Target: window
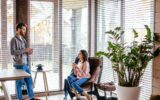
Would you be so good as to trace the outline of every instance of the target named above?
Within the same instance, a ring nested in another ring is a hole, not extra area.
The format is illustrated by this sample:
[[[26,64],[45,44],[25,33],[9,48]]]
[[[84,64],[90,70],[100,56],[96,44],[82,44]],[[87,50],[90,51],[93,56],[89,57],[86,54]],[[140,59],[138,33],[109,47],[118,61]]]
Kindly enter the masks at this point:
[[[102,51],[106,50],[107,45],[108,37],[105,33],[105,32],[118,26],[120,26],[120,2],[117,0],[98,0],[97,7],[98,12],[97,15],[97,51]],[[114,80],[113,73],[111,65],[111,62],[106,58],[104,58],[103,61],[103,70],[101,80],[101,82],[107,82],[112,81]]]
[[[123,41],[128,43],[129,44],[133,39],[132,30],[133,28],[137,30],[140,34],[141,32],[139,40],[140,42],[145,34],[144,35],[145,31],[144,25],[149,25],[152,30],[153,30],[153,26],[154,4],[154,0],[98,0],[97,8],[98,12],[97,17],[98,21],[97,22],[97,51],[102,50],[106,50],[108,38],[106,34],[105,36],[105,32],[115,27],[120,26],[124,29],[125,33],[124,36]],[[149,99],[150,95],[152,92],[152,65],[150,62],[149,64],[142,79],[141,85],[142,84],[141,96],[141,100],[144,100]],[[113,75],[113,71],[111,68],[111,64],[109,60],[105,58],[103,63],[104,67],[103,70],[102,77],[101,81],[112,81],[117,78]]]
[[[13,69],[13,60],[11,59],[13,59],[10,53],[10,41],[12,37],[14,37],[15,34],[14,29],[14,23],[15,19],[14,14],[14,5],[15,1],[13,0],[7,0],[7,23],[6,21],[7,25],[7,34],[6,39],[7,37],[5,45],[7,44],[7,59],[6,57],[7,61],[7,68],[9,69]],[[7,84],[8,82],[7,86],[11,88],[9,88],[10,93],[15,94],[15,87],[12,86],[15,86],[15,81],[8,81]]]
[[[14,35],[14,11],[13,6],[15,1],[13,0],[0,0],[0,17],[1,21],[0,26],[0,69],[13,69],[12,55],[11,57],[10,53],[10,41],[11,39]],[[8,83],[7,81],[7,86],[11,88],[8,89],[10,93],[14,94],[15,92],[15,87],[12,86],[15,86],[15,81],[9,81]],[[0,93],[1,95],[1,91]]]
[[[123,24],[125,33],[124,37],[124,41],[129,43],[133,40],[133,36],[132,31],[133,28],[137,30],[137,32],[141,33],[140,36],[139,41],[142,41],[144,36],[146,32],[144,26],[144,25],[148,25],[151,29],[153,33],[153,23],[154,7],[154,0],[125,0],[122,5],[125,6],[122,10],[124,11],[124,22]],[[148,65],[141,82],[142,86],[140,98],[143,100],[149,99],[150,95],[152,92],[152,63],[151,61]]]
[[[11,0],[6,0],[8,1],[0,1],[1,4],[0,5],[1,5],[0,16],[1,21],[0,26],[0,31],[1,29],[0,36],[1,39],[0,44],[0,56],[1,54],[0,63],[0,69],[9,68],[13,68],[12,63],[12,57],[8,55],[10,55],[10,41],[11,39],[14,35],[14,25],[13,21],[14,23],[13,12],[13,2],[15,1]]]
[[[72,68],[72,64],[74,61],[80,49],[83,49],[88,50],[88,1],[86,0],[80,0],[82,1],[76,0],[69,1],[67,0],[62,0],[62,56],[63,60],[62,64],[63,68],[63,78],[66,78],[69,74],[70,73]]]
[[[53,70],[52,72],[48,72],[47,75],[47,80],[49,80],[48,84],[49,88],[49,90],[59,90],[59,72],[57,71],[57,67],[54,66],[57,66],[54,59],[56,58],[56,55],[54,55],[56,48],[54,48],[54,37],[53,39],[54,33],[54,2],[52,1],[44,1],[46,0],[37,1],[31,0],[30,3],[30,47],[33,48],[33,53],[31,57],[31,64],[32,69],[35,69],[37,64],[41,64],[44,65],[43,69],[49,69]],[[35,87],[35,91],[44,91],[42,74],[38,73],[40,74],[37,76]],[[32,73],[33,77],[35,73]],[[42,88],[39,88],[40,87]]]
[[[7,0],[7,34],[8,32],[7,37],[7,42],[8,54],[10,55],[10,41],[12,37],[14,37],[15,34],[14,29],[14,23],[15,19],[14,14],[14,9],[13,5],[14,7],[14,2],[16,1],[13,0]],[[13,61],[12,57],[13,56],[8,56],[7,61],[8,59],[8,66],[9,70],[11,68],[13,68]]]

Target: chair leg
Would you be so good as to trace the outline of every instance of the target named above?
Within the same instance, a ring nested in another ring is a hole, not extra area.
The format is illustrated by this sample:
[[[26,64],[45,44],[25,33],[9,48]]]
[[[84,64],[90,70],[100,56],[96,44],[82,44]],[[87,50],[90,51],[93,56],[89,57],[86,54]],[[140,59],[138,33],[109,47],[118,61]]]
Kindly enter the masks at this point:
[[[112,98],[112,91],[110,91],[110,95]]]
[[[90,93],[92,97],[93,93],[93,90],[94,86],[93,88],[94,84],[95,83],[91,83],[91,92]]]
[[[106,91],[104,91],[104,95],[106,99],[107,100],[107,96]]]
[[[98,90],[95,84],[94,85],[94,96],[95,94],[97,98],[97,100],[100,96],[98,92]]]

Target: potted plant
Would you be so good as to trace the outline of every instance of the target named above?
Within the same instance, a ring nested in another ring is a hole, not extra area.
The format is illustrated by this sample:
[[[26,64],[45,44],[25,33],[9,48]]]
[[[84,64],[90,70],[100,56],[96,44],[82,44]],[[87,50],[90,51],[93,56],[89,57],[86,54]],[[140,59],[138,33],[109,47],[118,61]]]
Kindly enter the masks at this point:
[[[110,39],[108,42],[106,53],[105,51],[100,51],[95,54],[98,56],[104,56],[108,58],[112,63],[112,67],[115,72],[117,73],[118,79],[118,83],[117,92],[118,100],[138,100],[139,96],[140,88],[140,82],[141,78],[143,75],[147,66],[148,62],[155,57],[159,55],[159,49],[158,49],[156,54],[154,53],[153,52],[153,43],[151,35],[151,31],[149,27],[146,25],[145,24],[146,34],[142,42],[138,42],[137,38],[139,33],[134,29],[133,28],[134,38],[130,45],[127,45],[127,44],[120,41],[124,33],[124,31],[119,27],[117,27],[113,30],[106,32],[110,37]],[[120,90],[120,94],[119,92]]]

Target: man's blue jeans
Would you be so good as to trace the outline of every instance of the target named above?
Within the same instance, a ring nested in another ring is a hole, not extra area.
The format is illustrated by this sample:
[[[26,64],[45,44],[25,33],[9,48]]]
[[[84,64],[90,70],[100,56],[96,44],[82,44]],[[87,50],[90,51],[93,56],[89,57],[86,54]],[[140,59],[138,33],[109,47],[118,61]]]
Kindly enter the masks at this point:
[[[18,99],[18,100],[22,100],[22,86],[25,82],[27,88],[27,92],[30,99],[34,97],[33,86],[33,84],[32,77],[28,77],[30,78],[25,78],[21,80],[16,80],[16,88]],[[31,72],[28,65],[15,65],[13,66],[17,69],[20,69],[30,74],[31,74]]]
[[[77,79],[75,76],[71,75],[68,77],[69,84],[72,85],[70,86],[77,90],[81,95],[83,91],[83,89],[81,87],[81,85],[87,82],[89,78],[85,78]]]

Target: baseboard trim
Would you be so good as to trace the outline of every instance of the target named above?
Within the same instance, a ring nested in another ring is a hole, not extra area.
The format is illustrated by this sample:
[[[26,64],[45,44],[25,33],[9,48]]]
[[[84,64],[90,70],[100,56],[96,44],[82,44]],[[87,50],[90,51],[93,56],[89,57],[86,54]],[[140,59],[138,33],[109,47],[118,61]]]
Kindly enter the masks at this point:
[[[48,94],[48,96],[54,95],[63,94],[63,91],[49,91]],[[35,95],[35,97],[41,97],[46,96],[46,92],[36,92]],[[11,98],[14,99],[16,99],[16,94],[11,94]],[[1,95],[0,98],[0,100],[5,100],[4,95]],[[26,95],[26,97],[24,96],[26,99],[27,97]]]

